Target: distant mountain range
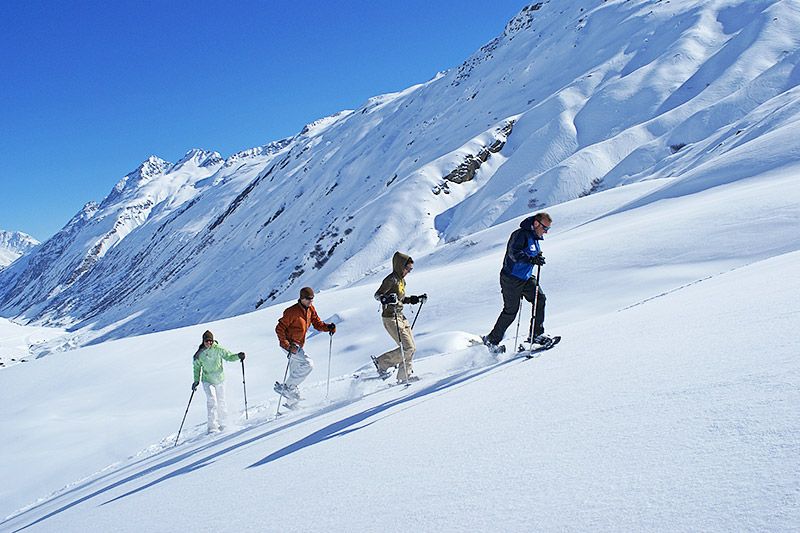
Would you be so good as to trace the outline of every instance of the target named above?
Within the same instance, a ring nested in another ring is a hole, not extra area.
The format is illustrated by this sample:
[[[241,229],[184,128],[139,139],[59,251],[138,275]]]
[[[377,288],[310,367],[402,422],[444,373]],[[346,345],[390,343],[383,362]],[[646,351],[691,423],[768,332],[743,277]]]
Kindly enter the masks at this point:
[[[99,340],[177,327],[252,311],[264,302],[293,299],[304,284],[323,289],[352,284],[383,268],[397,249],[418,257],[457,240],[469,245],[469,235],[529,212],[620,185],[660,177],[681,177],[798,119],[800,108],[798,53],[800,16],[791,3],[772,0],[718,2],[576,1],[567,3],[544,1],[528,5],[506,25],[504,31],[457,67],[404,90],[371,98],[357,109],[343,111],[305,126],[297,135],[224,158],[218,152],[195,149],[174,165],[152,155],[118,183],[101,203],[89,203],[53,237],[0,273],[0,314],[34,323],[74,327]],[[771,148],[777,161],[798,156],[799,141]]]
[[[23,255],[27,253],[40,243],[31,236],[21,232],[15,232],[0,230],[0,270],[4,268]]]

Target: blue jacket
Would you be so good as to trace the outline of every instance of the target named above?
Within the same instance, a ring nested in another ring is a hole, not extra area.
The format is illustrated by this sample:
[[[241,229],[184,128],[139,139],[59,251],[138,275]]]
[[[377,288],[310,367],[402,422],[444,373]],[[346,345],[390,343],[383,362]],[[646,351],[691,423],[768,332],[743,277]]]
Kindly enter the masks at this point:
[[[533,266],[530,259],[542,253],[539,246],[539,240],[532,228],[534,217],[530,216],[523,220],[520,224],[520,228],[514,231],[509,238],[503,263],[501,274],[517,278],[523,280],[527,280],[531,278],[533,274]]]

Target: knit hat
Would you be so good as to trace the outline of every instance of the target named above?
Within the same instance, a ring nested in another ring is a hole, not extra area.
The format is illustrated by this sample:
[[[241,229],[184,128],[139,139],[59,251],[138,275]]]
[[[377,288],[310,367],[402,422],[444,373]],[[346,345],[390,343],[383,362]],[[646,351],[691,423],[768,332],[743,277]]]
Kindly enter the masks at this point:
[[[214,337],[212,333],[208,330],[207,330],[202,334],[203,341],[210,340],[214,341]]]
[[[305,287],[301,289],[300,293],[300,297],[301,299],[306,298],[312,299],[314,296],[314,292],[312,288],[310,287]]]

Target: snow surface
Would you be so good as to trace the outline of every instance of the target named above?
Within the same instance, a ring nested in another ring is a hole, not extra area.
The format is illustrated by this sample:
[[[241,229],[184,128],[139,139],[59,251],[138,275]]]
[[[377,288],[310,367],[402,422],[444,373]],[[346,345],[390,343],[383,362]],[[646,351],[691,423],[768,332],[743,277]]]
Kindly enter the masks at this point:
[[[326,400],[328,335],[312,335],[307,345],[317,367],[303,387],[304,409],[275,418],[277,399],[270,386],[286,369],[272,329],[286,302],[236,318],[86,347],[0,371],[0,401],[5,407],[0,457],[0,497],[3,531],[169,530],[292,531],[796,530],[800,524],[800,363],[798,356],[800,238],[795,230],[800,211],[797,165],[731,182],[724,176],[702,191],[671,197],[671,179],[640,182],[552,207],[553,229],[542,246],[547,259],[541,278],[548,297],[548,332],[565,337],[559,346],[535,359],[492,358],[482,346],[469,346],[469,340],[488,331],[501,307],[497,277],[507,235],[518,225],[519,218],[471,236],[471,244],[453,243],[417,260],[407,290],[430,295],[416,326],[418,383],[409,388],[389,387],[381,381],[354,382],[351,372],[370,368],[369,356],[391,347],[372,296],[383,271],[352,287],[320,292],[315,302],[322,318],[340,324],[333,341],[330,392]],[[240,366],[226,365],[227,389],[236,424],[220,436],[206,437],[204,397],[194,397],[178,447],[172,447],[190,393],[191,355],[206,327],[229,349],[246,351],[249,420],[244,420]],[[513,345],[514,325],[505,338]]]
[[[68,343],[69,339],[65,331],[57,328],[52,328],[21,325],[0,317],[0,367],[5,367],[22,362],[28,362],[37,357],[50,353],[57,346],[62,349],[74,348],[74,346],[58,346],[60,342]]]

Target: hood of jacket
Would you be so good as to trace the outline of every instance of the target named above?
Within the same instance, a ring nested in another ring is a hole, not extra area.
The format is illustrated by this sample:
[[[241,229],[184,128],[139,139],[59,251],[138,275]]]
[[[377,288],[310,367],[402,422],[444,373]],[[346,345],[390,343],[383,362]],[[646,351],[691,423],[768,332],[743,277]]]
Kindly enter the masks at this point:
[[[401,279],[404,277],[404,268],[409,261],[413,261],[410,256],[397,251],[394,255],[392,259],[393,272]]]

